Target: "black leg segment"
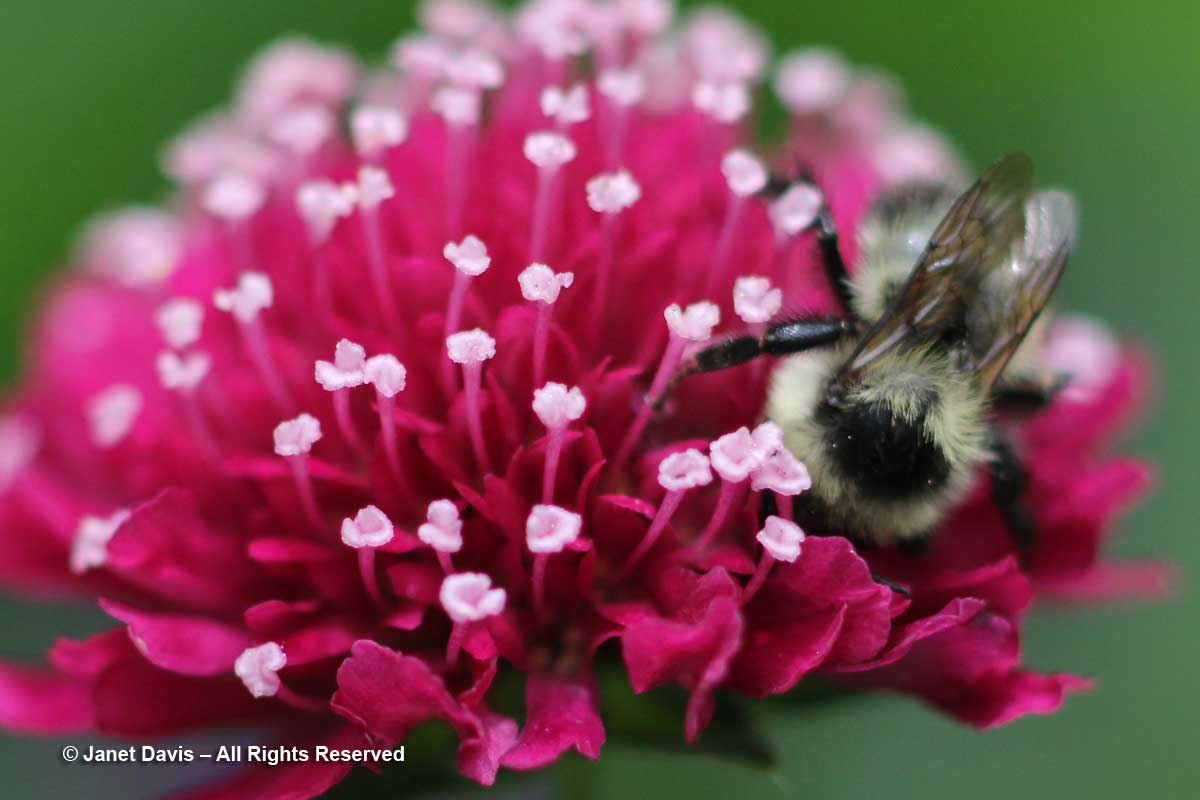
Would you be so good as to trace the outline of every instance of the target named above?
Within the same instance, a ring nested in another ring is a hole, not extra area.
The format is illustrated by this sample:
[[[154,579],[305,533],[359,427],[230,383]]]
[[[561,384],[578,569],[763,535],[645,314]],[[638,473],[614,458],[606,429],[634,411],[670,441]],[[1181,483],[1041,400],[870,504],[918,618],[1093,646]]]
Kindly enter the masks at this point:
[[[1028,483],[1028,473],[1010,444],[999,439],[993,444],[993,460],[989,463],[993,497],[1019,550],[1024,554],[1030,550],[1036,536],[1036,523],[1028,506],[1024,503],[1023,496]]]
[[[687,377],[699,373],[717,371],[739,365],[764,355],[785,355],[832,344],[851,334],[855,328],[850,320],[838,317],[807,317],[771,324],[762,337],[744,336],[727,339],[702,349],[684,361],[661,396],[653,400],[655,408],[661,408],[678,382]]]

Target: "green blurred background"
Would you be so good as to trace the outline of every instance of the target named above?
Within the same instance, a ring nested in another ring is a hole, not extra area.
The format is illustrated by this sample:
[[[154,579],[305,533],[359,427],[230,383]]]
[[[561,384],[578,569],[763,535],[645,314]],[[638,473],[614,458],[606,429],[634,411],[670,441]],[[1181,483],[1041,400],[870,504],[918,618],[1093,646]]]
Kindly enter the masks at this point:
[[[1027,661],[1034,666],[1075,670],[1099,677],[1098,691],[1071,699],[1062,713],[982,734],[957,726],[902,698],[878,697],[769,717],[769,734],[785,755],[783,770],[769,776],[725,762],[609,747],[600,764],[571,763],[556,775],[563,793],[589,783],[596,797],[721,796],[844,798],[1179,797],[1200,797],[1200,760],[1194,753],[1200,717],[1195,664],[1200,657],[1196,593],[1186,584],[1200,557],[1195,525],[1197,369],[1197,189],[1200,185],[1200,17],[1194,0],[1155,3],[933,0],[922,3],[735,0],[732,4],[770,33],[777,46],[830,43],[856,61],[884,66],[902,80],[915,113],[947,131],[977,165],[1016,147],[1032,153],[1044,183],[1062,184],[1079,194],[1083,213],[1082,240],[1061,294],[1066,305],[1098,313],[1152,346],[1160,358],[1163,387],[1155,409],[1127,446],[1156,460],[1163,473],[1155,497],[1128,520],[1116,550],[1123,555],[1153,554],[1175,560],[1186,579],[1177,597],[1165,604],[1038,610],[1027,629]],[[286,32],[300,32],[346,44],[375,59],[412,20],[413,4],[404,0],[208,0],[3,0],[0,23],[0,376],[10,381],[20,367],[20,336],[37,292],[62,261],[78,224],[98,209],[130,201],[152,201],[166,190],[155,160],[162,143],[191,117],[223,101],[240,66],[257,47]],[[146,797],[173,783],[171,774],[149,768],[99,769],[61,763],[56,743],[0,738],[0,795],[12,799],[32,797]],[[36,657],[58,633],[86,633],[102,625],[93,612],[0,601],[0,656]]]

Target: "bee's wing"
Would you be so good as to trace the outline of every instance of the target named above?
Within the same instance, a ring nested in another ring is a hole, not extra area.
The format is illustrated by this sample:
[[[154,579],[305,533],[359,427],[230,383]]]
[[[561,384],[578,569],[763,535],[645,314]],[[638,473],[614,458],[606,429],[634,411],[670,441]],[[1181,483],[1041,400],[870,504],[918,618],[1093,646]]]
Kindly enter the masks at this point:
[[[1011,257],[1000,267],[1011,271],[1003,277],[1006,289],[996,303],[977,311],[982,317],[969,344],[969,366],[977,375],[985,392],[993,385],[1047,303],[1064,270],[1076,235],[1077,215],[1074,200],[1069,194],[1058,190],[1037,193],[1026,206],[1026,237],[1014,245]]]
[[[1013,244],[1025,231],[1025,206],[1032,187],[1032,163],[1027,155],[1020,153],[1007,156],[993,165],[957,199],[933,233],[925,251],[886,314],[870,328],[838,374],[837,384],[854,384],[882,358],[895,351],[939,339],[948,332],[963,329],[966,312],[978,295],[981,282],[991,269],[1011,255]]]

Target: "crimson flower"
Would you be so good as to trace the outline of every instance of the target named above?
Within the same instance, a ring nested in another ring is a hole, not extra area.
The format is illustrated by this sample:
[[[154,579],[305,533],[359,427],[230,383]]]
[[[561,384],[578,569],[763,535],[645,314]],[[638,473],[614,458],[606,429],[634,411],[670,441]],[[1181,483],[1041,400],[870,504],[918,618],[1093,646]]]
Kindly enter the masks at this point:
[[[1019,559],[983,479],[919,558],[857,548],[835,531],[801,530],[783,516],[757,520],[761,492],[795,496],[811,478],[761,416],[771,365],[758,363],[685,381],[662,414],[650,405],[689,349],[722,333],[758,328],[785,308],[835,309],[808,227],[822,200],[830,205],[852,265],[856,225],[879,190],[907,180],[960,178],[964,169],[940,135],[908,118],[887,78],[854,69],[829,50],[798,51],[780,61],[773,87],[792,117],[791,134],[770,160],[811,164],[821,189],[798,185],[771,204],[760,198],[768,168],[754,151],[748,117],[771,58],[762,36],[721,10],[699,11],[676,24],[669,0],[532,0],[511,17],[465,0],[437,0],[422,7],[426,31],[399,39],[388,67],[365,73],[348,53],[296,39],[270,46],[249,68],[230,107],[201,121],[170,146],[163,163],[178,185],[167,207],[123,210],[93,223],[35,327],[25,375],[0,417],[0,579],[29,593],[93,597],[119,625],[90,639],[58,641],[46,667],[0,666],[0,722],[17,731],[58,734],[88,730],[140,739],[241,722],[270,727],[284,744],[394,745],[427,720],[446,722],[458,736],[460,771],[485,785],[502,769],[538,769],[572,749],[595,759],[606,738],[593,666],[618,656],[636,693],[675,683],[690,692],[682,733],[694,743],[710,722],[718,690],[757,698],[787,692],[813,674],[845,687],[905,691],[979,728],[1054,709],[1086,679],[1021,666],[1020,623],[1036,594],[1084,598],[1161,589],[1160,567],[1098,562],[1111,522],[1148,484],[1146,465],[1100,454],[1145,391],[1144,361],[1097,322],[1065,317],[1051,329],[1046,360],[1071,380],[1052,407],[1015,431],[1033,472],[1029,495],[1041,533],[1027,559]],[[307,763],[248,771],[191,797],[312,797],[339,781],[352,765]],[[492,709],[492,683],[505,672],[523,677],[526,702],[521,722]]]

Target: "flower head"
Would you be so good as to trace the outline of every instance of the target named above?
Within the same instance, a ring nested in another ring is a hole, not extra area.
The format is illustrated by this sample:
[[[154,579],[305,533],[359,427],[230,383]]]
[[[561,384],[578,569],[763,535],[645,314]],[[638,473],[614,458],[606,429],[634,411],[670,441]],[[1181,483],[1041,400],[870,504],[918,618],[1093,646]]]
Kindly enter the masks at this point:
[[[878,193],[909,180],[961,182],[966,173],[942,134],[911,119],[886,80],[819,49],[786,58],[773,82],[795,125],[783,148],[765,149],[747,123],[772,64],[766,38],[732,14],[708,7],[676,20],[669,0],[531,0],[511,14],[468,0],[434,0],[420,6],[427,30],[400,38],[386,66],[366,71],[348,53],[295,38],[268,49],[249,67],[229,107],[200,121],[169,147],[164,166],[179,184],[165,208],[118,211],[89,227],[31,342],[29,378],[0,405],[0,534],[20,532],[0,553],[0,580],[38,593],[98,595],[121,630],[57,647],[46,680],[6,682],[0,709],[40,709],[39,730],[71,735],[100,721],[107,736],[189,735],[202,726],[247,724],[260,731],[302,709],[310,723],[281,731],[288,744],[308,747],[311,729],[349,747],[395,745],[423,720],[445,720],[460,739],[459,769],[488,784],[501,768],[541,768],[571,749],[596,758],[605,739],[596,669],[622,668],[636,693],[675,683],[689,692],[682,735],[695,742],[715,712],[715,691],[758,697],[786,692],[817,673],[842,686],[907,691],[980,728],[1055,709],[1081,679],[1022,667],[1018,634],[1034,593],[1073,597],[1163,587],[1161,569],[1099,562],[1112,522],[1147,485],[1149,469],[1102,449],[1145,389],[1143,363],[1099,322],[1049,321],[1020,356],[1021,373],[1069,380],[1047,409],[1010,425],[1030,468],[1027,498],[1040,531],[1025,551],[1008,535],[985,476],[937,526],[927,557],[898,559],[887,546],[858,550],[831,513],[806,539],[786,510],[829,472],[819,453],[802,464],[790,447],[809,433],[762,420],[775,369],[770,359],[670,384],[716,335],[743,344],[783,310],[840,307],[808,230],[826,208],[833,209],[843,245],[853,242]],[[492,683],[518,672],[527,693],[522,725],[494,709]],[[767,199],[767,164],[794,165],[798,154],[818,179]],[[315,797],[342,775],[310,766],[285,774],[289,797]],[[144,701],[146,693],[179,699],[179,708]],[[753,518],[773,498],[779,516]]]

